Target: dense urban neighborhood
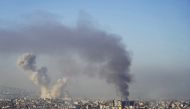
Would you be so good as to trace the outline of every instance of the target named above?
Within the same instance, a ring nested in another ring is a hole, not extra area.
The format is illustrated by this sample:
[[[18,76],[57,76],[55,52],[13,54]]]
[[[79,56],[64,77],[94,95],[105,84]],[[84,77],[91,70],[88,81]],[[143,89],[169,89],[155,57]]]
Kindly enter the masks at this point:
[[[3,109],[190,109],[190,100],[129,100],[113,99],[109,100],[93,99],[87,98],[89,99],[80,98],[74,99],[67,94],[65,93],[64,97],[63,98],[55,99],[47,99],[49,98],[43,99],[36,96],[31,92],[24,90],[16,88],[2,87],[0,89],[0,108]]]

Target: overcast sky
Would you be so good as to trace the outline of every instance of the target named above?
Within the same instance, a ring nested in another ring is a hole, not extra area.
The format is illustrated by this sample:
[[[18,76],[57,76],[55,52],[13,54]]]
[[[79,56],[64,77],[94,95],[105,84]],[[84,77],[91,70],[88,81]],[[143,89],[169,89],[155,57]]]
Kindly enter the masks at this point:
[[[190,30],[189,32],[190,24],[190,7],[189,9],[190,1],[188,0],[120,0],[95,0],[97,1],[81,0],[76,1],[74,0],[33,0],[29,1],[23,0],[2,0],[0,3],[0,31],[12,29],[13,30],[26,26],[29,21],[30,25],[34,20],[42,21],[44,17],[48,20],[53,20],[61,22],[65,25],[72,27],[76,25],[77,21],[81,18],[87,23],[89,19],[99,30],[104,30],[108,33],[116,34],[122,38],[122,42],[126,45],[126,49],[131,53],[132,63],[130,69],[133,79],[132,83],[129,85],[130,95],[129,95],[131,99],[146,98],[160,99],[161,98],[190,98],[190,79],[189,81],[190,73],[190,66],[189,68],[190,54]],[[8,47],[14,52],[4,52],[7,50],[0,50],[0,85],[9,86],[14,86],[24,88],[37,88],[28,79],[24,72],[23,72],[17,68],[16,63],[17,58],[21,55],[23,51],[19,52],[9,47],[17,46],[13,44]],[[89,78],[85,76],[79,76],[71,80],[67,88],[73,96],[102,97],[118,96],[112,85],[108,84],[104,81],[97,78]],[[41,54],[36,54],[39,65],[48,67],[50,76],[54,79],[60,75],[61,69],[56,68],[60,64],[58,55],[53,53],[49,54],[48,52]],[[0,34],[1,43],[6,40],[6,38]],[[23,39],[15,39],[14,33],[11,33],[13,40],[19,40],[22,42]],[[1,49],[4,48],[2,43],[1,44]],[[58,72],[55,74],[50,72]]]

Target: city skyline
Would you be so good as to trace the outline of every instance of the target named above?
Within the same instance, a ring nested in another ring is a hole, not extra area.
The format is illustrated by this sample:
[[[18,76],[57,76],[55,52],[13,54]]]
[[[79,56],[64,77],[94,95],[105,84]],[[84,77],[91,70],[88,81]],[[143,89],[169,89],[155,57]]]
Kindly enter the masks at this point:
[[[0,1],[0,47],[0,85],[15,86],[26,88],[36,88],[28,79],[26,74],[17,68],[16,62],[18,57],[25,52],[36,52],[31,49],[28,51],[24,50],[19,52],[15,49],[11,50],[11,47],[17,46],[7,38],[3,36],[3,30],[7,31],[12,30],[16,31],[37,21],[55,21],[54,23],[60,22],[69,27],[75,27],[80,20],[83,23],[92,23],[92,27],[120,37],[122,42],[130,54],[131,58],[130,74],[132,75],[133,79],[129,86],[129,98],[139,99],[140,98],[156,98],[160,99],[165,98],[189,98],[190,83],[189,79],[190,73],[189,63],[190,59],[190,53],[189,49],[190,45],[189,30],[190,21],[189,20],[190,16],[189,12],[190,10],[189,6],[190,2],[187,0],[161,0],[157,1],[147,0],[135,0],[103,1],[99,0],[95,1],[71,1],[60,0],[54,1],[49,0],[43,1],[26,1],[22,0],[14,1],[7,0],[5,1]],[[70,82],[67,88],[73,96],[108,97],[112,96],[113,97],[118,96],[112,85],[106,83],[104,80],[96,78],[88,78],[88,76],[82,76],[80,75]],[[58,60],[62,57],[56,53],[52,54],[39,52],[36,54],[40,66],[42,65],[48,66],[49,70],[49,74],[54,80],[61,75],[60,73],[63,69],[57,65],[62,63]],[[18,39],[21,43],[24,39]],[[7,39],[11,42],[6,43]],[[57,72],[55,75],[51,72]],[[11,46],[4,47],[9,44]],[[10,52],[5,51],[10,49]],[[58,66],[61,69],[57,69]]]

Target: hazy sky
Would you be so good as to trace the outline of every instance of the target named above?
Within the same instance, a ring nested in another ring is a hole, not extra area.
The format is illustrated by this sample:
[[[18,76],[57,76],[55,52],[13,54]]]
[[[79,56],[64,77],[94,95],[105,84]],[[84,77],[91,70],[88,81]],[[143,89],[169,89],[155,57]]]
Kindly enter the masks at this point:
[[[72,27],[80,17],[88,18],[99,28],[105,30],[109,33],[114,33],[122,37],[124,43],[131,54],[132,58],[131,73],[133,76],[133,81],[130,85],[130,97],[135,99],[140,98],[190,98],[190,79],[189,81],[190,73],[190,68],[189,64],[190,58],[190,30],[189,32],[190,24],[190,1],[188,0],[103,0],[105,1],[99,0],[94,1],[86,0],[77,0],[79,1],[71,0],[32,0],[28,1],[24,0],[2,0],[0,3],[0,28],[17,28],[18,25],[24,21],[30,20],[37,17],[35,15],[42,14],[46,15],[51,13],[55,18],[60,20],[65,24]],[[0,56],[0,84],[11,86],[16,85],[19,87],[26,87],[30,86],[35,87],[20,70],[17,69],[16,62],[17,58],[20,54],[16,52],[8,55],[3,53]],[[74,96],[103,96],[108,97],[111,93],[114,97],[115,91],[110,90],[113,86],[108,85],[103,81],[85,77],[77,78],[68,89]],[[54,59],[47,54],[39,55],[39,64],[50,66],[49,70],[53,72],[56,71],[56,58]],[[85,83],[82,78],[86,78],[89,84]],[[89,13],[89,16],[85,14],[78,14],[82,12]],[[86,88],[91,91],[86,91]]]

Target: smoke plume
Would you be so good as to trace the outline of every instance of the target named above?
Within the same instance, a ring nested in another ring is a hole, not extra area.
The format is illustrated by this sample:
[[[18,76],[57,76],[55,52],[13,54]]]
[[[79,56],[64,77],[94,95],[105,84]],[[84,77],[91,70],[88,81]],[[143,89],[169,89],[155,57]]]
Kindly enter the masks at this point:
[[[27,54],[24,54],[19,58],[17,63],[19,67],[23,69],[24,70],[29,73],[29,77],[32,82],[37,85],[41,88],[41,98],[54,98],[61,97],[61,95],[64,85],[65,87],[66,80],[65,78],[59,79],[57,81],[53,87],[51,89],[50,84],[50,77],[49,79],[47,72],[47,68],[45,67],[41,67],[39,70],[36,66],[36,57],[35,55],[30,53],[25,53]]]
[[[23,25],[14,30],[4,29],[0,29],[0,52],[6,53],[15,52],[19,53],[28,51],[37,53],[42,54],[52,54],[60,58],[61,63],[58,63],[58,69],[62,70],[63,74],[67,76],[76,76],[79,74],[84,74],[90,77],[95,77],[91,75],[98,75],[97,77],[101,78],[108,82],[108,83],[113,84],[123,97],[127,98],[129,94],[128,85],[131,81],[131,77],[129,73],[129,69],[131,62],[131,60],[128,52],[120,37],[118,35],[106,32],[97,28],[84,20],[79,20],[75,27],[69,27],[65,25],[61,22],[54,19],[50,19],[46,20],[42,16],[43,22],[42,20],[36,21],[31,22],[33,23],[28,22],[27,25]],[[49,79],[46,68],[37,68],[35,64],[35,55],[31,54],[26,54],[20,58],[19,65],[21,67],[25,70],[32,73],[29,78],[36,84],[40,86],[47,94],[46,89],[49,89]],[[58,85],[53,86],[60,88],[63,80],[58,80]],[[58,90],[53,88],[56,92]]]

